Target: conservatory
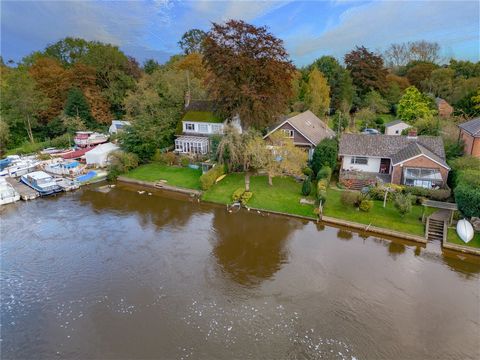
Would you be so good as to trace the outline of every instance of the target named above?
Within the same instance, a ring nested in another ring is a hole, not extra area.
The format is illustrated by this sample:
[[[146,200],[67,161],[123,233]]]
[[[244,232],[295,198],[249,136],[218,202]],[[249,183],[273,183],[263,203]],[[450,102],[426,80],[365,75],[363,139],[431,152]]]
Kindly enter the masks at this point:
[[[427,188],[439,188],[443,186],[443,180],[440,171],[437,169],[413,168],[405,167],[403,175],[403,184],[410,186],[415,186]]]
[[[209,140],[207,137],[195,136],[186,136],[178,136],[175,140],[175,150],[177,153],[188,154],[200,154],[204,155],[208,153],[209,149]]]

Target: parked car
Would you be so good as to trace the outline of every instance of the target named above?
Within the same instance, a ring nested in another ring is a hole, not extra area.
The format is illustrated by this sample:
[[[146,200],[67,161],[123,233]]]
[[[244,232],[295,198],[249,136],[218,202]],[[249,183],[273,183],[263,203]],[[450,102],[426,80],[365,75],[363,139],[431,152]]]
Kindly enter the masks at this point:
[[[381,133],[377,130],[372,128],[365,128],[362,132],[362,134],[373,135],[377,135]]]

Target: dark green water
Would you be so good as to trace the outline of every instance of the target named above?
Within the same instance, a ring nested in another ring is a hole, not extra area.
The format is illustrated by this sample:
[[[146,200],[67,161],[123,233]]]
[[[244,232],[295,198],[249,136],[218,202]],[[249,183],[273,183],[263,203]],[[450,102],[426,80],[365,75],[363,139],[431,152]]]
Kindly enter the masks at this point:
[[[180,359],[472,359],[480,357],[480,264],[477,260],[442,253],[437,243],[424,248],[370,237],[366,238],[347,231],[282,217],[266,216],[245,212],[230,214],[223,208],[158,193],[151,196],[138,194],[135,190],[118,187],[106,193],[87,187],[75,193],[3,207],[1,214],[1,359],[65,358],[94,359],[149,358]]]

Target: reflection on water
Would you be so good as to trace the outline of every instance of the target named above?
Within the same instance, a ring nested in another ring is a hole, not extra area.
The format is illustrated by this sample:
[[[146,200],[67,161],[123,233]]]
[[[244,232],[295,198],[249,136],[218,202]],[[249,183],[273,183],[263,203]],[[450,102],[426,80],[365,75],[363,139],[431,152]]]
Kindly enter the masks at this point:
[[[188,359],[192,358],[291,359],[456,359],[479,358],[478,335],[480,331],[479,261],[475,257],[440,251],[437,243],[423,247],[408,243],[386,240],[314,223],[274,216],[264,216],[246,211],[230,214],[222,207],[199,203],[187,197],[152,191],[152,196],[127,187],[109,189],[89,188],[52,198],[14,204],[2,208],[0,225],[1,245],[1,275],[0,282],[2,358],[33,358],[132,359],[147,358]]]

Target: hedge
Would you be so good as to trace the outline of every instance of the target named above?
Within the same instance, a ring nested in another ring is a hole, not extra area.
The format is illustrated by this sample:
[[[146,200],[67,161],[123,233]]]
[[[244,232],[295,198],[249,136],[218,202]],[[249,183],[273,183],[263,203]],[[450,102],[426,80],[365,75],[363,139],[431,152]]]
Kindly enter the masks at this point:
[[[200,177],[200,181],[202,190],[207,190],[211,188],[215,183],[216,179],[221,176],[225,173],[225,169],[223,165],[217,165],[205,173]]]
[[[465,183],[460,183],[454,190],[455,199],[459,209],[465,216],[470,217],[480,217],[480,188],[471,186]]]

